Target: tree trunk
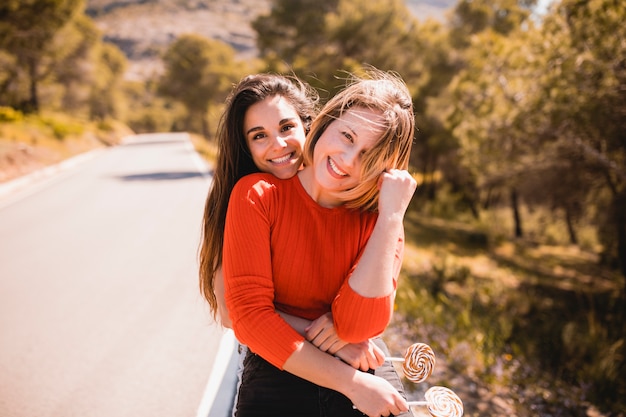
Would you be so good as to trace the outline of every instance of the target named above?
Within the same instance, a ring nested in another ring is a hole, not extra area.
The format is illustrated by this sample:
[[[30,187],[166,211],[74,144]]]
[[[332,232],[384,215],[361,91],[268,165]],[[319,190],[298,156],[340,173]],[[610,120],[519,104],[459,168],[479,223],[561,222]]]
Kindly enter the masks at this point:
[[[512,187],[510,195],[511,207],[513,212],[514,224],[514,237],[519,238],[523,236],[522,224],[521,223],[521,218],[519,210],[518,195],[516,189]]]
[[[491,204],[491,200],[493,191],[493,187],[489,187],[487,191],[487,195],[483,203],[483,210],[487,210],[490,208]]]
[[[478,206],[478,204],[474,198],[470,195],[470,193],[465,190],[463,194],[462,200],[466,203],[470,210],[472,214],[474,219],[479,219],[480,217]]]
[[[623,278],[621,296],[622,294],[622,300],[626,300],[626,187],[614,196],[613,207],[613,212],[616,229],[617,239],[617,254],[618,264]]]
[[[565,218],[569,235],[570,241],[570,243],[575,245],[579,243],[578,242],[576,232],[573,226],[571,211],[569,207],[565,207]]]
[[[37,75],[37,61],[34,59],[29,59],[28,61],[30,82],[30,96],[27,102],[27,107],[26,111],[31,112],[38,113],[39,109],[38,95],[37,82],[38,84]]]

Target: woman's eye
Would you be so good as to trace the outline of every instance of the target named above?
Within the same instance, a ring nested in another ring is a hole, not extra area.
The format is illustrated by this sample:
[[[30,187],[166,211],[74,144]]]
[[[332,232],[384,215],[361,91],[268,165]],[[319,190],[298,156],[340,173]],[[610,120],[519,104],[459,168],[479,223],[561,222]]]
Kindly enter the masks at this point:
[[[291,125],[285,125],[282,127],[282,131],[287,131],[291,130],[295,128],[295,125],[289,124]]]
[[[267,136],[263,133],[259,133],[255,134],[252,138],[252,140],[256,140],[261,139]]]
[[[344,136],[346,139],[347,140],[351,143],[355,142],[354,141],[352,135],[348,132],[342,132]]]

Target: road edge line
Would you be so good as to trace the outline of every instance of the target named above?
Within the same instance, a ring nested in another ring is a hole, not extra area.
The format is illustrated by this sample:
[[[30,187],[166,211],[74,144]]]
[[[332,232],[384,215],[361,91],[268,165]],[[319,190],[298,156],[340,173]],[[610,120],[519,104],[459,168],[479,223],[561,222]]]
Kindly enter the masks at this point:
[[[218,391],[236,346],[236,340],[233,331],[228,328],[221,338],[220,343],[206,387],[197,412],[197,417],[207,417],[209,414]]]

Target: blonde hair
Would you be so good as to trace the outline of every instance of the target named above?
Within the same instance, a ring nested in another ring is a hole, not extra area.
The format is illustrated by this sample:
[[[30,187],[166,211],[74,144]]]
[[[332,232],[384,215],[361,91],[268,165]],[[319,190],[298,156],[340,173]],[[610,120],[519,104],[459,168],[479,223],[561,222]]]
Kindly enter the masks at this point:
[[[348,208],[376,211],[378,206],[378,180],[384,171],[392,169],[407,169],[412,145],[414,140],[415,120],[411,96],[406,85],[398,74],[369,68],[365,77],[351,76],[347,86],[328,101],[313,122],[304,149],[304,165],[312,165],[315,145],[328,126],[351,108],[363,108],[380,112],[383,118],[382,133],[377,143],[363,155],[359,184],[350,190],[342,191],[340,197]]]

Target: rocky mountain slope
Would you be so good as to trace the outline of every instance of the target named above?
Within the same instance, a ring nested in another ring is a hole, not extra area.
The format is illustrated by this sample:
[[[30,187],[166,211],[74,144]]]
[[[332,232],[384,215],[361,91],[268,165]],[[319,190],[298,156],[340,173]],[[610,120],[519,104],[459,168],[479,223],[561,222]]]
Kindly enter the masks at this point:
[[[106,40],[114,43],[123,50],[129,60],[129,68],[126,78],[138,80],[144,79],[160,71],[160,55],[170,42],[185,33],[197,33],[209,38],[221,40],[233,46],[241,58],[251,57],[257,54],[256,48],[255,33],[250,24],[258,15],[269,12],[272,0],[87,0],[86,13],[94,19],[102,31]],[[430,17],[442,20],[446,12],[455,4],[456,0],[406,0],[407,6],[418,19],[423,20]]]

